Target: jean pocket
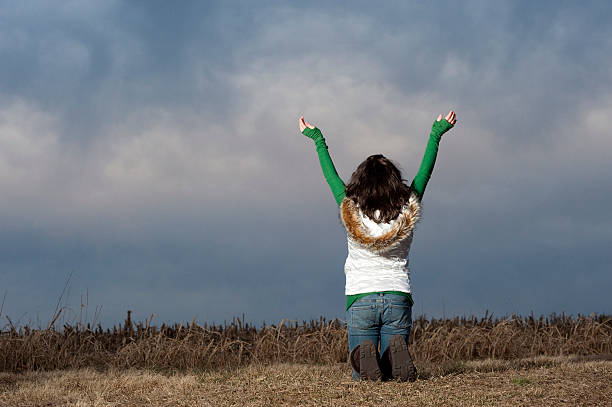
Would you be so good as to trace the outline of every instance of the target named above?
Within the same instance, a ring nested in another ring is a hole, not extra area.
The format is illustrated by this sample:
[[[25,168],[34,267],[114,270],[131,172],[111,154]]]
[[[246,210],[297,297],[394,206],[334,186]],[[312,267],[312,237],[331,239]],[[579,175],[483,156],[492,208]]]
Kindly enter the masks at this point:
[[[407,329],[411,327],[412,323],[412,308],[408,303],[403,304],[390,304],[388,308],[389,316],[388,314],[387,323],[392,326],[399,329]]]
[[[349,308],[351,328],[358,329],[369,329],[377,326],[376,315],[376,305],[360,305],[358,306],[353,306]]]

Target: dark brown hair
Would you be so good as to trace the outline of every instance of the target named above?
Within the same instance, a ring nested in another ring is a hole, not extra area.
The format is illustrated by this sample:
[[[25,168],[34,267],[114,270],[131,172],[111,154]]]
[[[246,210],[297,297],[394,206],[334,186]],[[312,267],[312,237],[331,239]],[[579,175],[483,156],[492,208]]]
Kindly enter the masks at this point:
[[[352,199],[360,208],[364,214],[377,223],[388,222],[398,217],[403,206],[408,201],[411,191],[409,186],[405,184],[400,171],[395,164],[380,154],[370,156],[363,161],[352,174],[350,181],[346,188],[346,197]],[[380,211],[379,218],[375,217],[376,209]]]

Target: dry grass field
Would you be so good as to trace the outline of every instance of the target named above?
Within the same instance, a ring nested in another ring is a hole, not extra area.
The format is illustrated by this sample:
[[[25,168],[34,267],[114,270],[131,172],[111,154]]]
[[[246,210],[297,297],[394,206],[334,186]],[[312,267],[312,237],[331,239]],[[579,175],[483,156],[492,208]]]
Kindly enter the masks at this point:
[[[346,326],[342,321],[315,320],[310,322],[284,321],[277,325],[255,327],[237,319],[228,324],[220,325],[177,324],[158,327],[145,323],[132,323],[129,313],[124,324],[106,330],[79,325],[66,325],[62,328],[32,329],[27,326],[0,331],[0,371],[17,372],[93,367],[97,369],[120,368],[141,368],[158,370],[189,369],[210,370],[258,364],[332,364],[346,362],[348,354]],[[539,356],[594,355],[612,354],[612,317],[605,315],[571,317],[554,315],[545,318],[523,317],[494,318],[414,319],[409,345],[419,365],[437,366],[436,375],[459,361],[485,359],[520,359]]]
[[[612,406],[612,317],[606,315],[491,318],[415,319],[409,346],[420,374],[415,383],[379,382],[355,382],[351,380],[345,324],[341,321],[314,320],[309,322],[283,321],[277,325],[254,327],[238,319],[222,325],[177,324],[157,327],[148,322],[132,323],[129,312],[124,324],[105,330],[81,324],[65,325],[59,330],[51,323],[44,329],[10,326],[0,332],[0,406],[278,406],[285,405],[308,406],[402,406],[406,405],[509,406]]]
[[[612,360],[590,360],[574,357],[541,357],[513,361],[488,360],[463,362],[455,371],[440,375],[426,375],[413,383],[383,382],[352,382],[348,364],[316,365],[294,364],[252,365],[232,370],[220,370],[205,372],[158,372],[140,369],[97,371],[89,368],[46,372],[0,373],[0,406],[261,406],[404,406],[408,405],[429,406],[612,406]]]

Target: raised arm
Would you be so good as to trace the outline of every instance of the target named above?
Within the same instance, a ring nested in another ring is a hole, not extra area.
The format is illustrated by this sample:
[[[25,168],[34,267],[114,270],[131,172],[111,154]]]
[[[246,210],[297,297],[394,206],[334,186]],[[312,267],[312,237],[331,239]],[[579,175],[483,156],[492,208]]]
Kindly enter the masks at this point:
[[[456,122],[456,114],[451,110],[444,120],[440,114],[437,119],[434,123],[433,123],[425,153],[419,169],[412,183],[411,187],[418,195],[420,199],[422,199],[425,189],[433,171],[441,138],[443,134],[453,127]]]
[[[306,122],[302,116],[300,119],[300,131],[306,136],[314,140],[321,168],[322,168],[323,174],[331,190],[337,205],[340,205],[345,196],[345,185],[341,178],[338,175],[329,153],[325,140],[320,130]]]

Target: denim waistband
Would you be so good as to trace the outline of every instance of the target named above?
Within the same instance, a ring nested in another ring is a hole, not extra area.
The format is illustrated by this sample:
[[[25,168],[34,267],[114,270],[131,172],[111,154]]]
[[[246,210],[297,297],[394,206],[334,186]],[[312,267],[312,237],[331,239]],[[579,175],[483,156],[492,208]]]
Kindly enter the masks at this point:
[[[410,303],[409,297],[401,295],[388,293],[375,293],[377,294],[372,294],[362,297],[357,300],[352,304],[358,304],[356,303],[363,304],[377,303],[392,302],[405,302]]]

